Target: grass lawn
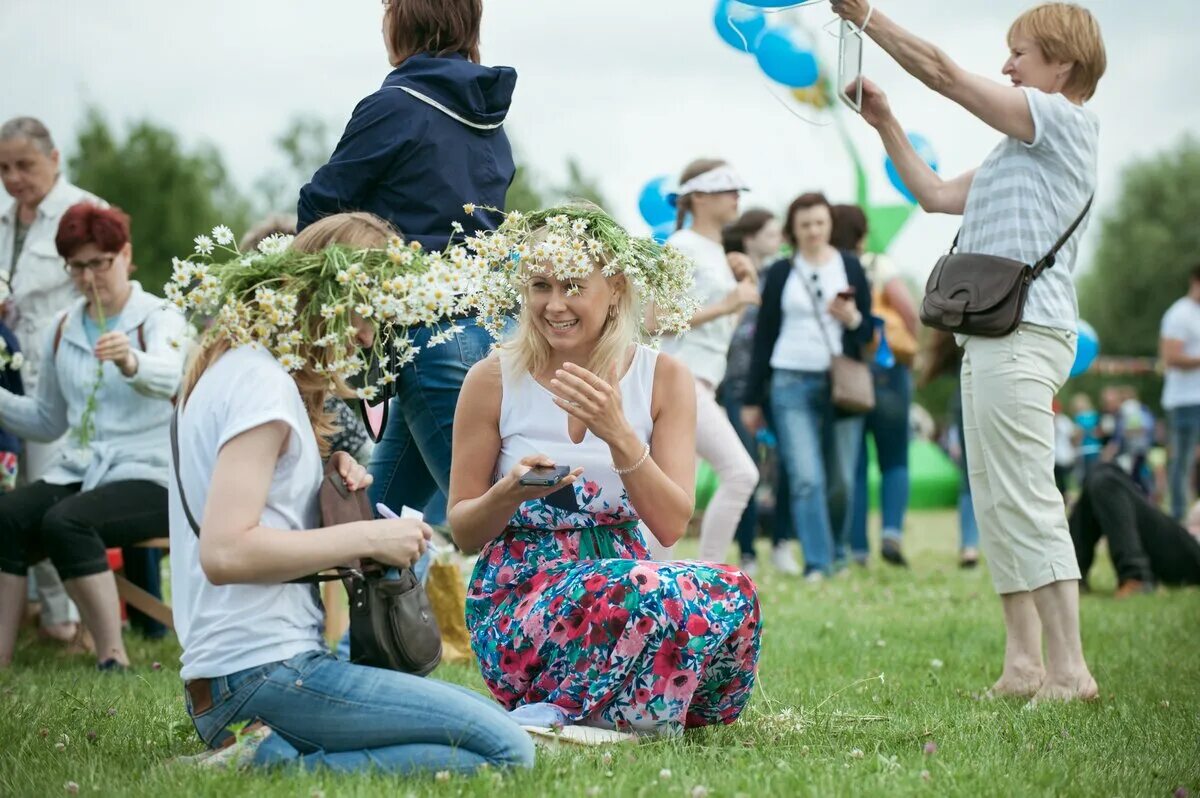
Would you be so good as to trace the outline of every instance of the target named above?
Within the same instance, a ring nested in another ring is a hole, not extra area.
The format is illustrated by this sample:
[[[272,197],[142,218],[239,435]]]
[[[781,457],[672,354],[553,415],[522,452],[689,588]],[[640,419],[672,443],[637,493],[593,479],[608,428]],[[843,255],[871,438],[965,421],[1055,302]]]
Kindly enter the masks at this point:
[[[293,773],[214,773],[167,767],[165,759],[202,749],[184,711],[176,669],[178,644],[130,640],[137,670],[130,676],[100,675],[87,658],[70,660],[34,643],[18,652],[17,665],[0,675],[0,796],[61,796],[71,781],[82,795],[280,795],[586,796],[995,795],[1168,796],[1180,786],[1200,795],[1200,590],[1178,590],[1114,602],[1113,577],[1106,559],[1093,579],[1097,593],[1083,598],[1084,645],[1103,697],[1092,705],[1046,706],[1024,712],[1021,702],[977,700],[998,674],[1003,644],[1000,608],[985,571],[961,572],[955,566],[956,519],[949,513],[916,513],[910,517],[907,553],[916,566],[908,573],[878,565],[813,587],[764,572],[759,575],[765,622],[758,687],[747,712],[734,726],[690,732],[681,740],[653,742],[609,751],[542,752],[534,771],[501,776],[498,772],[451,780]],[[483,689],[472,666],[440,668],[437,677]]]

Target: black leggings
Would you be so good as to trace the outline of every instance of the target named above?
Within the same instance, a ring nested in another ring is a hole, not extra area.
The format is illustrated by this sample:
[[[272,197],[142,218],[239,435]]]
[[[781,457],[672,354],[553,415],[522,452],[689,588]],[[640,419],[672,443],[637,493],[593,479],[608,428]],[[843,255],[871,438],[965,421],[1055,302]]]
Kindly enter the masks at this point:
[[[52,485],[39,481],[0,497],[0,572],[24,577],[28,566],[48,556],[64,581],[109,571],[106,549],[128,546],[147,539],[164,536],[168,528],[167,489],[158,484],[141,479],[106,484],[86,492],[80,492],[80,484]]]
[[[1200,584],[1200,543],[1173,519],[1150,504],[1130,477],[1113,464],[1097,465],[1085,481],[1081,495],[1070,517],[1070,528],[1081,572],[1085,579],[1094,559],[1094,550],[1101,536],[1107,538],[1109,550],[1120,581],[1136,580],[1169,584]]]

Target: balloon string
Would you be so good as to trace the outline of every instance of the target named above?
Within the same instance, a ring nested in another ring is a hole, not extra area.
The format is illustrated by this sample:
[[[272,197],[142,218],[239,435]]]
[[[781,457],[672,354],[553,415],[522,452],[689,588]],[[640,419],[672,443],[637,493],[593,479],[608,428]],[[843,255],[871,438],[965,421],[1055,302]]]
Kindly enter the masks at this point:
[[[810,119],[799,113],[792,105],[777,94],[768,80],[763,78],[763,86],[770,96],[774,99],[791,114],[802,121],[817,127],[827,127],[831,122],[818,122]],[[745,52],[750,53],[750,45],[738,26],[734,24],[732,13],[727,6],[727,24],[735,31],[742,42]],[[814,4],[825,0],[808,0],[789,6],[762,10],[766,12],[777,12]]]

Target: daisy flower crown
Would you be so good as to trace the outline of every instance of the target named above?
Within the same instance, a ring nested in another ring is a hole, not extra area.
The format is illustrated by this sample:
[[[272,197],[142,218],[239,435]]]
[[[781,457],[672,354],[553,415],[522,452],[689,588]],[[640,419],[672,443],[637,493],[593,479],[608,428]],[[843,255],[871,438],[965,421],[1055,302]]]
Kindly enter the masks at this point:
[[[485,276],[474,286],[472,303],[481,323],[498,339],[504,317],[515,313],[523,302],[524,269],[566,280],[586,278],[598,266],[606,278],[623,273],[642,302],[654,304],[659,334],[684,332],[699,306],[692,294],[694,281],[692,261],[674,247],[660,245],[650,238],[631,236],[614,219],[596,206],[566,205],[532,213],[510,212],[497,230],[478,232],[460,245],[470,252],[470,260],[484,264]],[[476,209],[472,204],[463,207],[469,215]]]
[[[226,337],[234,348],[255,343],[267,348],[290,373],[306,367],[329,377],[331,386],[354,383],[356,396],[371,403],[389,394],[401,368],[414,359],[418,348],[411,343],[409,331],[468,312],[472,302],[467,287],[483,278],[481,263],[460,249],[430,253],[394,237],[384,249],[357,249],[334,245],[314,254],[291,250],[292,236],[276,235],[263,240],[254,252],[239,252],[232,231],[223,225],[195,238],[195,253],[184,260],[174,259],[172,280],[164,287],[167,299],[194,319],[211,320],[202,341]],[[365,352],[357,342],[352,313],[376,324],[374,347]],[[427,347],[451,340],[463,327],[451,325],[430,337]]]

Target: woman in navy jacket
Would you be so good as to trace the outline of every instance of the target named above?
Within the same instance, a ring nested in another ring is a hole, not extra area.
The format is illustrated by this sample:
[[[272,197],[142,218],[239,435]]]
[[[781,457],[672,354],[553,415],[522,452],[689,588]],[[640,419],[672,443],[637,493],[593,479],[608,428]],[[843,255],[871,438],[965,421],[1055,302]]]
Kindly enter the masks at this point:
[[[484,207],[504,208],[506,192],[516,172],[511,147],[503,129],[517,75],[511,67],[484,67],[478,62],[482,0],[392,0],[384,5],[383,33],[390,61],[394,67],[379,90],[359,102],[329,162],[301,189],[298,210],[299,230],[323,216],[348,211],[368,211],[392,222],[409,241],[417,241],[427,249],[441,250],[450,242],[455,222],[467,233],[497,227],[502,216]],[[424,507],[439,489],[448,490],[453,416],[462,382],[471,366],[490,351],[491,339],[472,319],[447,319],[440,327],[418,333],[416,360],[403,368],[390,403],[387,428],[373,453],[371,499],[399,510],[401,506]],[[429,336],[456,322],[465,329],[448,343],[424,349]]]
[[[757,324],[744,413],[748,428],[762,426],[762,407],[769,407],[787,477],[794,524],[803,549],[806,577],[814,581],[831,573],[836,563],[845,558],[854,474],[862,432],[863,417],[840,414],[832,405],[829,369],[834,353],[861,360],[873,337],[870,290],[863,267],[854,253],[838,251],[828,244],[832,225],[831,207],[823,195],[814,193],[800,195],[789,208],[785,236],[796,252],[768,268]]]

